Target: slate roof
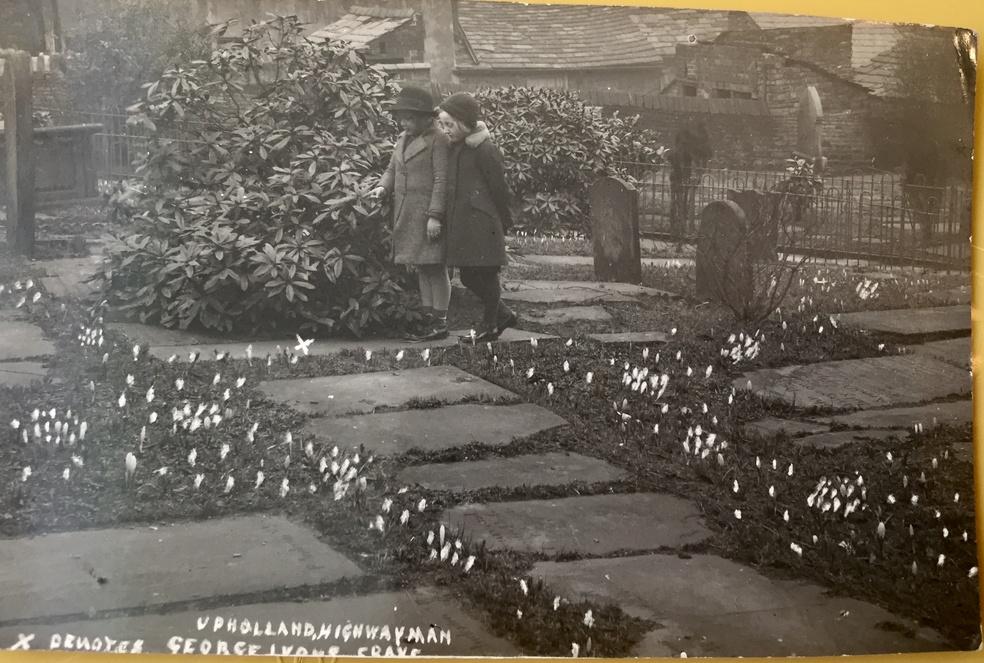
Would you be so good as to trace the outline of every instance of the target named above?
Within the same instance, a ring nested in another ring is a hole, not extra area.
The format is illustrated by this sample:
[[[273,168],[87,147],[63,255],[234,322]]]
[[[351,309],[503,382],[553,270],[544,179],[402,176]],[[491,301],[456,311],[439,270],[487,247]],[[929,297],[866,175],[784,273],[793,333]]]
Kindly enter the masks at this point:
[[[931,84],[924,85],[928,95],[930,88],[939,90],[951,87],[953,92],[960,90],[961,80],[956,56],[951,43],[952,31],[940,28],[930,29],[911,26],[897,26],[898,37],[905,37],[905,42],[897,40],[891,48],[874,56],[869,63],[855,70],[855,80],[877,96],[894,98],[912,96],[912,90],[906,90],[902,70],[906,65],[925,66],[927,75],[935,77]]]
[[[335,22],[313,32],[309,38],[316,40],[330,38],[348,41],[357,50],[367,49],[371,42],[395,30],[405,24],[413,18],[413,10],[352,6],[348,13]]]
[[[472,60],[464,45],[459,43],[457,62],[470,68],[517,69],[571,69],[642,66],[658,63],[675,52],[676,43],[686,43],[692,34],[701,39],[710,39],[728,28],[729,12],[656,9],[648,8],[574,5],[531,5],[461,0],[458,6],[458,22],[478,62],[469,67]]]
[[[749,13],[750,19],[760,28],[764,30],[809,27],[819,27],[835,25],[841,25],[848,22],[847,19],[828,17],[806,16],[768,13]]]

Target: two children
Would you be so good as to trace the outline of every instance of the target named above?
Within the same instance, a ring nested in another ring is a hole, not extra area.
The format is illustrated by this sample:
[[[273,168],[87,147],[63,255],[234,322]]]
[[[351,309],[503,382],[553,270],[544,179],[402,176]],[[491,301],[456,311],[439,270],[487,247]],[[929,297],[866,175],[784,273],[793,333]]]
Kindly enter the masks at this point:
[[[462,282],[483,302],[483,317],[475,335],[462,338],[482,343],[497,339],[505,329],[516,324],[516,314],[501,303],[499,273],[506,260],[504,234],[511,225],[510,193],[505,179],[502,154],[492,142],[487,127],[480,120],[480,108],[475,98],[465,92],[451,95],[439,106],[439,132],[435,126],[433,98],[426,90],[405,85],[392,109],[404,131],[397,143],[388,168],[374,194],[394,193],[393,255],[395,263],[413,265],[417,269],[423,306],[431,312],[427,324],[410,336],[417,341],[446,338],[450,283],[446,266],[458,267]]]

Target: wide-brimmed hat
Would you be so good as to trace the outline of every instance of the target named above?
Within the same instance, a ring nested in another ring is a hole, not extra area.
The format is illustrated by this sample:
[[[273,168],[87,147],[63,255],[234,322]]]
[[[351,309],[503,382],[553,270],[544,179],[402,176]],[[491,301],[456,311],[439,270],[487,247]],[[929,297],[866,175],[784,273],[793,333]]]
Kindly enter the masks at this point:
[[[427,114],[433,114],[435,110],[435,105],[433,97],[429,91],[423,88],[414,86],[406,86],[402,87],[396,100],[388,109],[392,112],[396,112],[400,111]]]

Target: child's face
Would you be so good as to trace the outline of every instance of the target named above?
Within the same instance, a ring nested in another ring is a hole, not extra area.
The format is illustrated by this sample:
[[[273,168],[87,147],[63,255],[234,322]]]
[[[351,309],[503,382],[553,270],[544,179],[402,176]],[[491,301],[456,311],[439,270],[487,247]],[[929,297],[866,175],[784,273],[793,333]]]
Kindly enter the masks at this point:
[[[411,134],[417,134],[422,132],[432,125],[433,121],[432,117],[428,115],[420,113],[400,112],[397,115],[397,122],[403,130]]]
[[[440,111],[438,118],[438,123],[440,128],[446,135],[451,142],[458,142],[464,139],[469,133],[468,129],[459,121],[444,111]]]

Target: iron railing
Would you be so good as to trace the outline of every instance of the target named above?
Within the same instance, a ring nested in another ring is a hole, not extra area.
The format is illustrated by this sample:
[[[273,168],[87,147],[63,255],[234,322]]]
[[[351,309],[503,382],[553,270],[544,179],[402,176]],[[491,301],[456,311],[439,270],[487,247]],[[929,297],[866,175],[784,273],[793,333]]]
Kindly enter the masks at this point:
[[[825,174],[821,179],[822,185],[815,195],[788,194],[790,206],[801,210],[778,237],[785,250],[808,253],[820,258],[872,261],[960,269],[970,269],[971,193],[970,187],[907,185],[900,176],[889,172],[845,175]],[[644,235],[689,240],[696,238],[701,210],[710,202],[729,199],[729,191],[774,191],[787,177],[787,173],[725,169],[694,169],[689,177],[678,183],[671,183],[668,169],[641,163],[621,163],[640,191],[640,230]]]

